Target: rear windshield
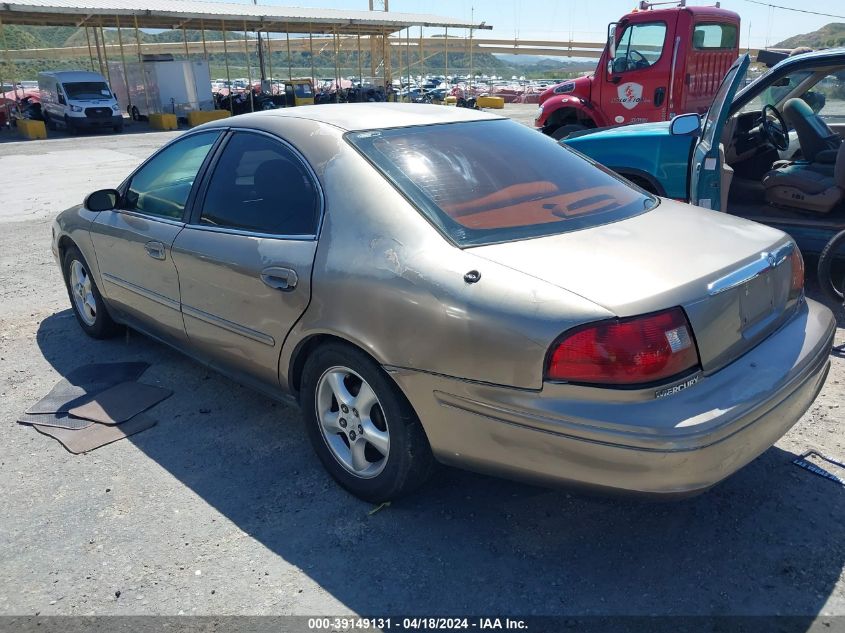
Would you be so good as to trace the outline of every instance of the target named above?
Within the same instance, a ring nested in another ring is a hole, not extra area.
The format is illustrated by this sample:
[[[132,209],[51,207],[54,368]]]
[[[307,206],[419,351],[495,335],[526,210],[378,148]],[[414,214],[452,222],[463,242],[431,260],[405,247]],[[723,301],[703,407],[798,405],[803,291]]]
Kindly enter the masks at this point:
[[[79,99],[107,99],[111,98],[111,91],[106,83],[93,81],[94,82],[66,82],[62,84],[68,99],[74,100]]]
[[[511,120],[494,120],[443,124],[350,133],[346,137],[437,226],[459,246],[472,246],[556,234],[590,227],[631,217],[654,207],[659,200],[626,183],[606,169],[538,132]]]

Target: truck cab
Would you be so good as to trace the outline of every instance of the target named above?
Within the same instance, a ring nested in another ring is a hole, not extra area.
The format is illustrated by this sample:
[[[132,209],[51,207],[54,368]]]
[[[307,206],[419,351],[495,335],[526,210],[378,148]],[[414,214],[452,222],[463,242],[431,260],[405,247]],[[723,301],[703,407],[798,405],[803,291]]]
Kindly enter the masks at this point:
[[[84,71],[39,72],[38,83],[42,110],[47,127],[54,129],[60,125],[66,127],[69,132],[74,133],[82,129],[96,129],[111,128],[117,133],[123,130],[123,117],[114,93],[105,78],[99,73]]]
[[[314,92],[311,79],[305,78],[294,78],[285,82],[284,90],[285,92],[285,105],[289,107],[293,106],[314,105]]]
[[[737,13],[714,6],[687,6],[684,1],[669,7],[658,8],[662,3],[641,2],[640,7],[608,27],[608,40],[593,74],[554,85],[541,94],[535,126],[556,139],[566,138],[569,134],[586,129],[669,120],[679,113],[705,113],[726,72],[738,55],[740,17]]]

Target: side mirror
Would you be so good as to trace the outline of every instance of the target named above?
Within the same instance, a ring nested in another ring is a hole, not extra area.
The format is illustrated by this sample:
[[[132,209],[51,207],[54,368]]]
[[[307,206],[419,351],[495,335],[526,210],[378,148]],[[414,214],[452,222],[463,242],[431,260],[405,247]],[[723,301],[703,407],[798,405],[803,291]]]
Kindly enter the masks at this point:
[[[64,105],[66,105],[66,100],[63,94],[59,93],[58,94],[58,100],[59,104]]]
[[[699,115],[692,113],[677,116],[673,118],[670,124],[670,131],[672,135],[692,135],[697,136],[701,128],[701,121]]]
[[[617,23],[610,23],[608,26],[608,34],[607,38],[608,54],[609,59],[613,59],[616,54],[616,37],[615,35]]]
[[[84,205],[88,210],[98,212],[112,210],[116,208],[119,198],[119,192],[113,189],[103,189],[91,193],[84,199]]]

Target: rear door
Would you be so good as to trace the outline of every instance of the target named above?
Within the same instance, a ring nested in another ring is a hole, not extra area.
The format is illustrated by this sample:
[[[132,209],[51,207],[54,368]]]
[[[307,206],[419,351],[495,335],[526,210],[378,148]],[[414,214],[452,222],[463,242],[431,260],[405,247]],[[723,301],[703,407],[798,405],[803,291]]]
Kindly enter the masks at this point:
[[[278,386],[278,361],[284,340],[309,303],[311,275],[322,208],[322,196],[316,178],[304,159],[289,144],[264,132],[235,131],[227,138],[194,205],[191,221],[179,234],[173,245],[173,260],[179,272],[182,306],[187,335],[193,348],[215,365],[239,376]]]
[[[690,169],[690,203],[714,210],[721,210],[721,195],[722,157],[720,153],[721,136],[736,92],[743,82],[749,63],[749,56],[745,53],[730,67],[723,80],[705,117],[703,131],[694,151]]]
[[[91,235],[103,283],[103,292],[111,304],[131,318],[142,323],[146,329],[172,343],[185,343],[185,336],[180,307],[179,278],[171,255],[171,244],[184,225],[183,216],[196,179],[220,132],[215,130],[188,135],[167,146],[137,170],[125,186],[117,210],[100,212],[92,225]]]

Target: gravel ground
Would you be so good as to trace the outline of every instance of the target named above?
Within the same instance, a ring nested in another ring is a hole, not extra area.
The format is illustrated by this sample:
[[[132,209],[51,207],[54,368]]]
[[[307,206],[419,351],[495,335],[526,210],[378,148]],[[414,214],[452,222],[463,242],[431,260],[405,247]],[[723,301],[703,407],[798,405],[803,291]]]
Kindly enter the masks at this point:
[[[339,614],[343,613],[610,614],[845,614],[845,488],[792,466],[793,456],[813,446],[838,459],[845,459],[845,357],[834,357],[825,390],[802,420],[773,448],[713,491],[689,500],[661,504],[583,496],[566,490],[547,490],[445,468],[425,490],[378,512],[340,490],[322,469],[309,447],[295,408],[274,403],[137,334],[105,342],[88,340],[76,325],[49,244],[51,216],[95,188],[115,185],[139,160],[170,137],[170,132],[3,143],[0,167],[4,203],[0,212],[0,506],[0,614]],[[153,364],[143,379],[175,390],[175,395],[151,411],[159,425],[136,436],[82,456],[71,456],[55,441],[15,422],[15,417],[71,369],[94,361],[145,360]],[[536,107],[515,108],[524,119]],[[845,343],[845,329],[838,330],[837,344]]]

